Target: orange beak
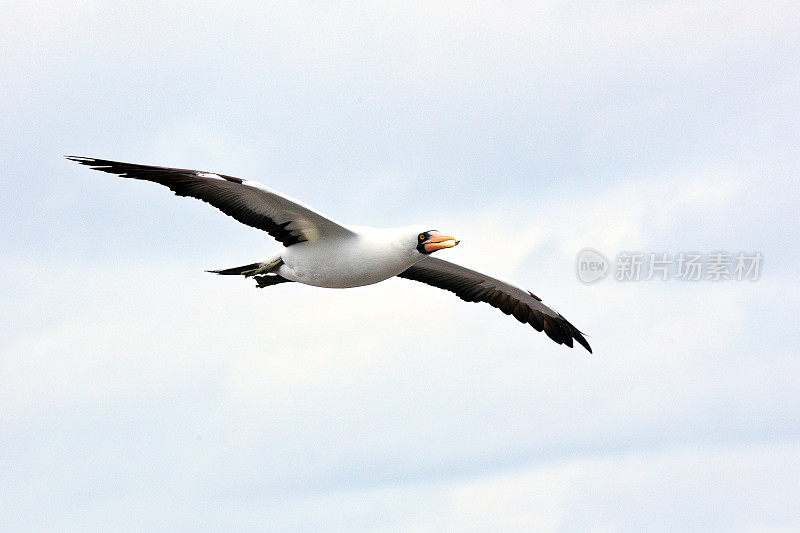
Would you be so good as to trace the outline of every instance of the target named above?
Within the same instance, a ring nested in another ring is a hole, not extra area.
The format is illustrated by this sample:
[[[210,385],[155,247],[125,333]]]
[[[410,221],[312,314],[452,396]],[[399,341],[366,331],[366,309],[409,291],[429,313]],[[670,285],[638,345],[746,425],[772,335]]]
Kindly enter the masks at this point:
[[[430,238],[424,241],[423,245],[426,251],[430,253],[441,249],[453,247],[459,244],[460,241],[451,236],[444,235],[437,233],[431,233]]]

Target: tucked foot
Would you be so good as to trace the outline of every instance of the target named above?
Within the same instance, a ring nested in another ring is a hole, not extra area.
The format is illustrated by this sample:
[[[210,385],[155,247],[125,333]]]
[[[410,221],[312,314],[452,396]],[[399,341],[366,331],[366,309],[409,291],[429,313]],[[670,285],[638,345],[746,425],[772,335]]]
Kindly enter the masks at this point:
[[[250,270],[242,272],[245,277],[250,277],[268,274],[275,272],[284,262],[280,257],[275,260],[271,262],[262,265],[257,268]]]

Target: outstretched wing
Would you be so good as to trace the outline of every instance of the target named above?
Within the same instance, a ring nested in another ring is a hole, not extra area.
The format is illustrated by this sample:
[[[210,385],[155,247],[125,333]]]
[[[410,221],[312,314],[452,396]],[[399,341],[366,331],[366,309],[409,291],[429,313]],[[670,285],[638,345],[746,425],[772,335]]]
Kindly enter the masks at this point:
[[[454,293],[463,300],[470,302],[485,302],[500,310],[507,315],[512,315],[520,322],[529,324],[538,331],[543,331],[558,344],[564,344],[573,347],[573,339],[591,353],[591,348],[581,332],[556,311],[543,304],[539,298],[532,293],[508,283],[456,264],[428,256],[397,276],[425,283]]]
[[[179,196],[189,196],[205,201],[242,223],[265,231],[285,246],[305,241],[315,242],[321,239],[346,237],[353,234],[350,230],[319,213],[309,206],[266,187],[256,182],[219,174],[194,170],[133,164],[85,157],[67,156],[68,159],[101,171],[125,177],[155,182],[168,187]]]

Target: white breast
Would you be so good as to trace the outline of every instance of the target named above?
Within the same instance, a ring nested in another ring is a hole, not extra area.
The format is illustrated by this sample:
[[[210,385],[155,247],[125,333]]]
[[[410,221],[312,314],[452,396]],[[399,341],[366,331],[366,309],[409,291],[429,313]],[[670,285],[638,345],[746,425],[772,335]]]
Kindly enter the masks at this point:
[[[423,256],[401,239],[397,239],[391,230],[373,230],[369,231],[359,231],[353,236],[346,239],[322,240],[315,242],[303,242],[287,247],[281,255],[284,262],[278,273],[282,276],[293,281],[315,286],[334,288],[346,288],[373,284],[397,275],[407,269]]]

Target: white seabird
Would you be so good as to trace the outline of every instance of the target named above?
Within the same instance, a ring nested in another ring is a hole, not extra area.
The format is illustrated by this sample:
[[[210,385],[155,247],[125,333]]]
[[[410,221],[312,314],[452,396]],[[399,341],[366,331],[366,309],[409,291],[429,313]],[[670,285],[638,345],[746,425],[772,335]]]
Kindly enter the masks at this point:
[[[217,274],[253,276],[260,288],[291,281],[320,287],[347,288],[373,284],[395,276],[417,281],[452,292],[465,301],[487,303],[546,334],[557,343],[573,347],[573,339],[591,353],[591,348],[581,332],[557,312],[545,305],[531,292],[479,272],[430,256],[435,251],[455,246],[460,242],[453,237],[420,226],[392,229],[381,229],[337,223],[305,204],[255,182],[221,174],[184,169],[133,164],[85,157],[66,156],[71,160],[98,170],[125,177],[155,182],[168,187],[179,196],[189,196],[205,201],[242,223],[265,231],[284,245],[284,249],[263,261],[238,267],[209,271]]]

